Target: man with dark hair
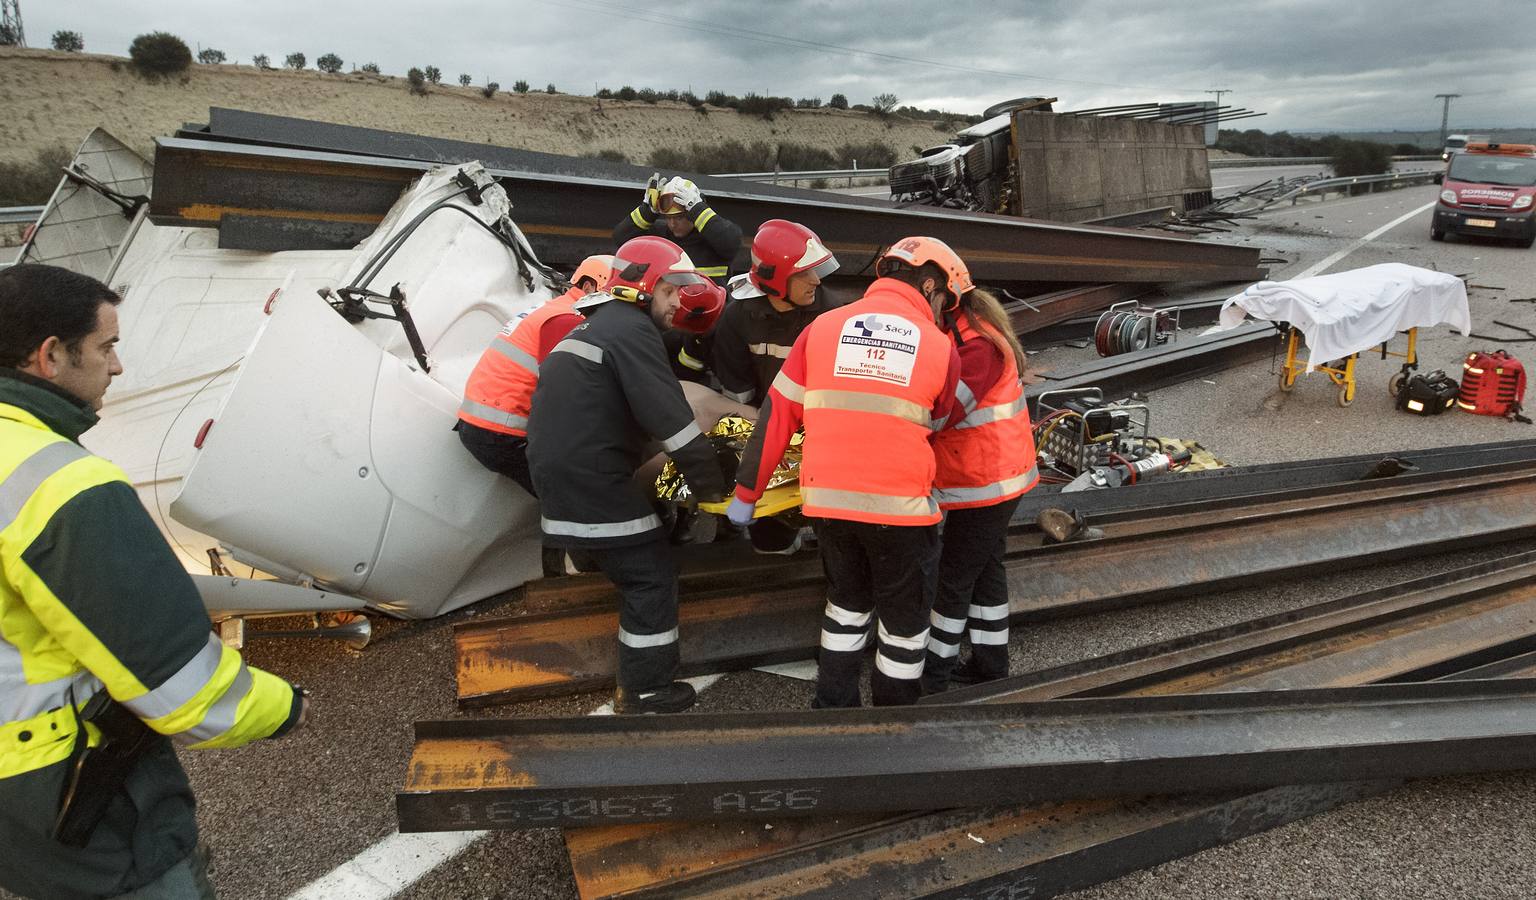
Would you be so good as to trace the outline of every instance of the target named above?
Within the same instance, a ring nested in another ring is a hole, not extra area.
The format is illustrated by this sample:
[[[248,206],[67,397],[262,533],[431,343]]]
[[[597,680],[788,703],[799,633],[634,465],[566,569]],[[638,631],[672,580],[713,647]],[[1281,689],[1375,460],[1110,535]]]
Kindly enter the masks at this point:
[[[81,448],[77,439],[94,424],[111,379],[124,370],[116,355],[118,295],[92,278],[51,266],[21,265],[0,271],[0,623],[0,860],[0,887],[28,897],[213,897],[194,816],[194,798],[171,741],[197,748],[236,746],[289,732],[302,723],[309,703],[301,690],[244,662],[215,636],[194,584],[155,527],[121,469]]]

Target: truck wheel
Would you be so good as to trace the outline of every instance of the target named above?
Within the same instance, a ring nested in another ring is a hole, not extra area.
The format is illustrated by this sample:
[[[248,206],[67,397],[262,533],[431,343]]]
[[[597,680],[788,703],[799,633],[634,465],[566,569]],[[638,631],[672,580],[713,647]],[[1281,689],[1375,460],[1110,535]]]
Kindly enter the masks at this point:
[[[1430,234],[1432,240],[1437,242],[1445,240],[1445,232],[1441,229],[1432,227]]]

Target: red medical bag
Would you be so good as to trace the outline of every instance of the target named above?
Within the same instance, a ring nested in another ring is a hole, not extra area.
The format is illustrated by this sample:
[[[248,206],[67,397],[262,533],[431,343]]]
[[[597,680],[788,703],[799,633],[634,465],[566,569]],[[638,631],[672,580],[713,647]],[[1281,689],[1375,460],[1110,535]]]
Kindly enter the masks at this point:
[[[1526,385],[1526,377],[1523,365],[1503,350],[1488,352],[1474,352],[1469,354],[1463,365],[1463,376],[1456,406],[1465,411],[1481,415],[1500,416],[1511,416],[1520,412]]]

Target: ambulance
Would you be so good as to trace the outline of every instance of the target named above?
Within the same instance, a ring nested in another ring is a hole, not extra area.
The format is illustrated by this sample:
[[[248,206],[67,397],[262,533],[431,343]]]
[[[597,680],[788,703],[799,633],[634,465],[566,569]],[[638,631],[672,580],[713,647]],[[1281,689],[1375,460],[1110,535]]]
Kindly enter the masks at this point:
[[[1536,240],[1536,145],[1482,142],[1472,142],[1452,156],[1443,179],[1442,188],[1431,225],[1431,239],[1441,241],[1449,234],[1510,239],[1529,249]]]

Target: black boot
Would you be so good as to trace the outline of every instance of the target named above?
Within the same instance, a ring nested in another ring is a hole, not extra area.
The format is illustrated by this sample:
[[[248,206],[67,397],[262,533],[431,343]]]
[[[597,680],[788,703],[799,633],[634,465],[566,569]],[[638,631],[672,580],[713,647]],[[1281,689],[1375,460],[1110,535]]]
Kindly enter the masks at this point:
[[[614,703],[615,714],[634,714],[677,713],[692,707],[696,701],[696,691],[688,682],[677,681],[655,689],[643,691],[631,691],[621,686],[616,691]]]

